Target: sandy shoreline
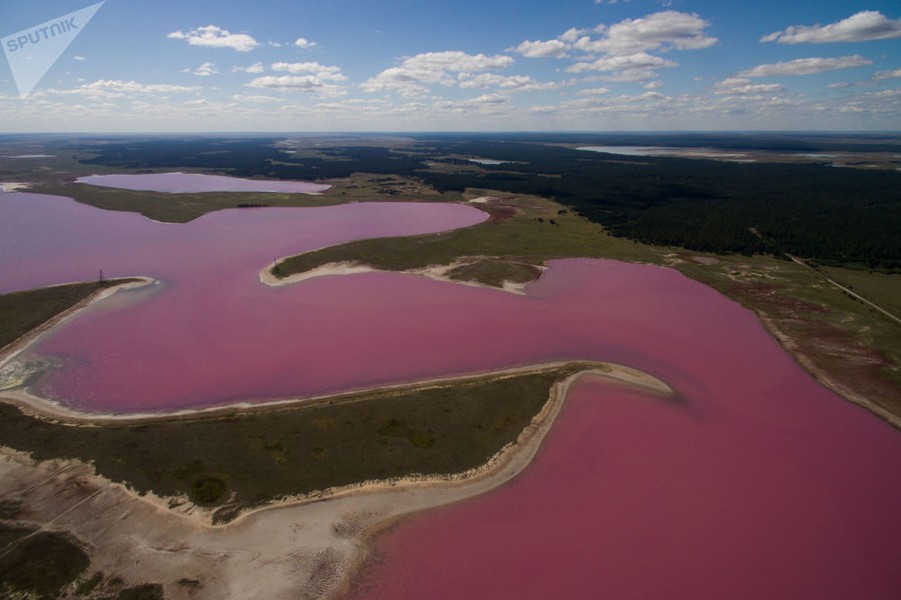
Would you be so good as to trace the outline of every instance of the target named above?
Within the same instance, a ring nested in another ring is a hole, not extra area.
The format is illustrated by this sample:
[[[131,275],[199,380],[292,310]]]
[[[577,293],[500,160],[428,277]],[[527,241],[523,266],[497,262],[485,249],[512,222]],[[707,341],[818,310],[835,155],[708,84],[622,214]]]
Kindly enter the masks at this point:
[[[586,363],[586,368],[553,385],[548,402],[516,440],[479,467],[463,473],[443,476],[414,476],[382,481],[369,481],[301,496],[290,497],[246,513],[226,525],[211,526],[208,511],[195,510],[190,506],[172,507],[172,499],[139,495],[98,475],[91,466],[76,460],[53,460],[36,463],[23,453],[6,448],[0,449],[0,496],[21,502],[28,521],[50,529],[70,531],[86,544],[92,556],[92,569],[120,576],[129,586],[151,580],[163,584],[169,598],[265,597],[270,598],[324,598],[340,589],[363,563],[369,538],[384,525],[411,513],[467,499],[494,489],[516,477],[532,460],[562,408],[569,386],[581,376],[599,375],[661,395],[673,393],[665,383],[640,371],[619,365]],[[547,368],[532,365],[495,374],[500,377]],[[178,582],[185,578],[197,580],[201,586],[186,588]],[[454,382],[453,377],[427,385]]]
[[[129,279],[133,281],[126,281],[99,290],[38,326],[0,350],[0,369],[8,365],[17,356],[38,340],[41,336],[53,328],[74,316],[89,306],[111,296],[119,290],[133,289],[143,287],[157,283],[155,279],[142,276],[121,277],[113,281]],[[70,282],[41,287],[40,289],[47,289],[84,282]]]
[[[259,279],[263,284],[275,287],[281,287],[320,277],[349,275],[361,273],[380,272],[406,274],[455,284],[503,291],[520,295],[525,295],[525,288],[533,282],[522,283],[507,281],[499,288],[474,281],[454,279],[448,276],[451,271],[457,268],[470,265],[493,257],[481,256],[472,256],[458,260],[446,265],[431,265],[423,268],[398,271],[388,271],[376,268],[361,262],[351,261],[331,262],[301,273],[293,274],[283,278],[278,278],[272,274],[272,270],[280,264],[284,259],[277,260],[269,264],[259,272]],[[538,267],[543,271],[547,267]]]

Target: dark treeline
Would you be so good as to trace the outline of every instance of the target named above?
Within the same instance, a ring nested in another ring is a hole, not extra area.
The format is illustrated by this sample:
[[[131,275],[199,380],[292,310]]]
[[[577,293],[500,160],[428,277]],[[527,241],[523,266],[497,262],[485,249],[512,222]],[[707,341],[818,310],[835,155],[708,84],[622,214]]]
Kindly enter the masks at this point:
[[[232,175],[300,179],[319,179],[347,176],[354,172],[388,173],[418,178],[445,192],[474,187],[552,197],[615,234],[647,243],[679,246],[693,250],[726,253],[790,253],[828,264],[901,272],[901,173],[885,170],[857,170],[791,163],[743,164],[707,160],[610,155],[548,145],[540,142],[602,144],[628,136],[511,134],[502,136],[454,135],[417,136],[415,145],[397,150],[368,146],[352,146],[323,150],[327,158],[293,157],[272,146],[276,139],[160,140],[107,144],[91,162],[130,168],[199,167],[222,170]],[[705,147],[741,148],[791,146],[792,150],[821,151],[829,144],[898,147],[881,138],[796,138],[772,134],[763,136],[702,136]],[[448,155],[480,157],[511,162],[470,171],[442,173],[427,169],[426,161],[460,162]],[[656,145],[701,144],[697,136],[646,136],[643,143]]]

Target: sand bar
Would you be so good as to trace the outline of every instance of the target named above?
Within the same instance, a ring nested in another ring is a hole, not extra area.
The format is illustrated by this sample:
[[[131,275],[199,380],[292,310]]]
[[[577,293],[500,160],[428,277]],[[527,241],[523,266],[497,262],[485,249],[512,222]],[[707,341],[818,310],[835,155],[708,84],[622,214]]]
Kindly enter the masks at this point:
[[[641,385],[652,394],[668,394],[668,385],[639,371],[618,365],[596,364],[553,385],[548,402],[514,443],[507,446],[482,466],[460,474],[444,476],[414,476],[384,481],[370,481],[292,498],[246,513],[227,525],[211,526],[208,512],[179,499],[141,496],[94,473],[91,466],[76,460],[53,460],[36,463],[25,454],[8,448],[0,449],[0,496],[21,502],[27,520],[52,530],[68,530],[87,545],[92,555],[92,569],[116,574],[130,586],[151,580],[163,584],[169,598],[265,597],[270,598],[323,598],[341,587],[365,558],[369,536],[400,516],[477,496],[512,480],[531,462],[562,406],[570,384],[587,373],[612,378],[630,385]],[[496,374],[501,377],[550,367],[533,365]],[[200,585],[187,588],[178,581],[193,579]]]

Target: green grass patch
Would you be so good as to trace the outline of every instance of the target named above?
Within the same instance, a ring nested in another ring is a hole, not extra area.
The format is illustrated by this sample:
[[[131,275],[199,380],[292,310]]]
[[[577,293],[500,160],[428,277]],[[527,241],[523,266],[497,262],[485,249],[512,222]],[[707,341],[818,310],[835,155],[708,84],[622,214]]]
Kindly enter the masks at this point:
[[[426,449],[431,448],[436,442],[433,432],[419,429],[402,420],[391,419],[377,431],[379,435],[407,439],[415,448]]]
[[[540,273],[540,269],[534,265],[501,260],[486,259],[452,269],[446,274],[452,279],[462,281],[473,281],[501,288],[505,282],[520,283],[527,283],[536,279]]]
[[[89,427],[60,425],[22,414],[16,407],[0,404],[0,444],[30,452],[38,460],[67,457],[94,462],[99,473],[115,481],[127,482],[137,490],[169,495],[184,493],[200,504],[250,506],[291,494],[300,494],[372,479],[383,479],[414,474],[451,474],[479,466],[516,437],[546,403],[551,385],[560,377],[578,369],[574,367],[499,379],[488,377],[454,383],[446,387],[381,391],[349,395],[318,405],[281,407],[177,419],[156,419],[135,424],[117,423]]]
[[[850,289],[893,314],[901,317],[901,274],[890,274],[860,270],[830,267],[820,267],[820,271],[830,278]]]
[[[292,207],[326,206],[346,202],[342,198],[322,195],[251,192],[213,192],[173,194],[149,191],[137,191],[75,183],[60,184],[45,184],[31,188],[31,192],[61,195],[104,210],[135,212],[157,221],[184,223],[210,212],[247,206]]]
[[[492,260],[459,273],[460,278],[470,278],[491,285],[515,269],[514,277],[521,281],[526,271],[500,263],[519,263],[524,266],[539,265],[548,259],[576,257],[603,257],[642,262],[660,262],[660,252],[651,247],[608,235],[602,227],[568,211],[558,203],[538,197],[484,192],[501,199],[502,205],[486,208],[494,215],[489,221],[470,227],[442,233],[417,236],[360,240],[291,257],[283,261],[275,275],[281,277],[304,272],[331,262],[362,262],[379,269],[396,271],[421,268],[432,265],[446,265],[473,255],[503,257],[504,261]]]
[[[127,280],[112,280],[104,282],[93,282],[70,284],[17,292],[0,295],[0,349],[101,289]]]

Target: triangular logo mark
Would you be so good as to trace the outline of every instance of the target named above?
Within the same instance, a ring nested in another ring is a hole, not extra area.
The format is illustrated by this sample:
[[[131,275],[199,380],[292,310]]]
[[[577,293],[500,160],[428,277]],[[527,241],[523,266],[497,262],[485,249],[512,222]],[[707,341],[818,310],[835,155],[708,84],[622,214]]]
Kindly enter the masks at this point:
[[[34,26],[0,39],[21,98],[25,98],[29,94],[88,23],[106,0],[46,22]]]

